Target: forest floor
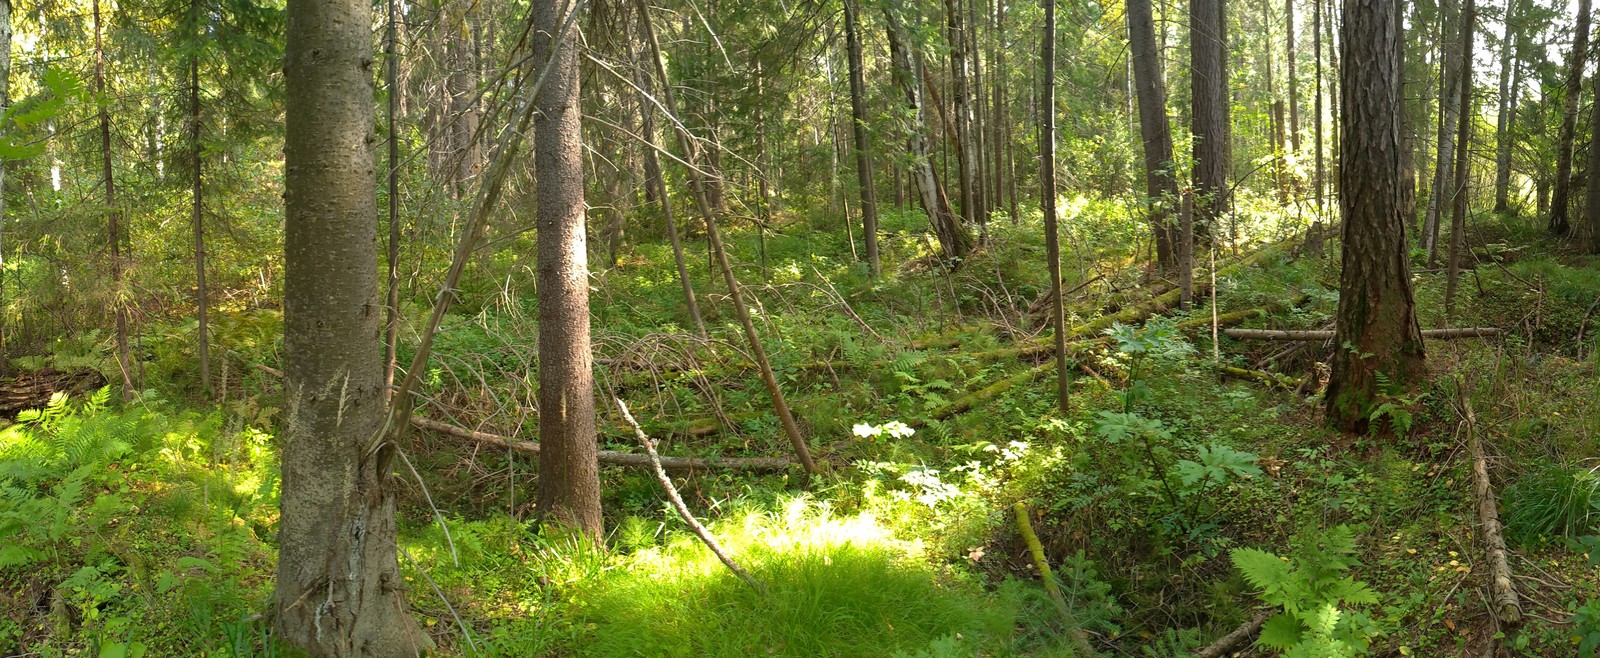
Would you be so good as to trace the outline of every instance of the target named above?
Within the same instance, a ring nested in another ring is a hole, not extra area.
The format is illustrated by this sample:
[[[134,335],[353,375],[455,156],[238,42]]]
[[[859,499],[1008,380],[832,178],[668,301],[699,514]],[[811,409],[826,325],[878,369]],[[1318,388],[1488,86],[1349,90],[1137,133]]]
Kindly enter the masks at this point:
[[[1267,624],[1268,639],[1289,637],[1296,655],[1481,656],[1493,642],[1508,656],[1571,656],[1586,637],[1600,638],[1600,552],[1577,541],[1600,532],[1600,314],[1600,262],[1571,255],[1524,219],[1484,217],[1470,237],[1479,265],[1464,278],[1455,326],[1501,327],[1501,337],[1428,342],[1429,382],[1390,391],[1373,436],[1343,436],[1322,427],[1319,394],[1329,345],[1212,338],[1212,317],[1242,329],[1324,329],[1337,306],[1336,241],[1320,256],[1270,221],[1245,227],[1256,239],[1217,254],[1216,295],[1183,312],[1119,244],[1132,244],[1136,222],[1081,219],[1065,265],[1074,362],[1071,412],[1059,413],[1039,301],[1046,290],[1038,223],[992,225],[992,242],[954,274],[932,267],[917,214],[885,217],[885,277],[869,280],[837,235],[800,220],[765,237],[735,236],[767,350],[825,471],[802,484],[797,471],[699,470],[675,480],[692,509],[766,591],[745,586],[688,533],[647,471],[605,468],[606,546],[547,531],[531,519],[537,473],[529,456],[436,433],[416,433],[402,474],[401,544],[411,603],[444,655],[909,656],[1033,655],[1188,656],[1264,612],[1296,614]],[[218,405],[198,406],[184,387],[182,331],[150,338],[147,391],[136,403],[64,402],[0,431],[0,585],[0,655],[278,655],[267,636],[276,513],[276,381],[253,366],[276,363],[276,312],[224,308],[216,340],[230,356]],[[597,275],[593,300],[603,449],[638,451],[609,399],[623,397],[670,456],[785,456],[789,449],[700,250],[691,265],[713,337],[695,339],[679,302],[669,248],[646,242]],[[523,262],[492,264],[463,286],[463,299],[490,300],[450,316],[419,413],[442,423],[526,439],[536,419],[533,296],[504,282]],[[1491,610],[1490,570],[1478,531],[1469,435],[1484,441],[1525,622],[1503,628]],[[1422,326],[1443,327],[1444,272],[1413,263]],[[1022,502],[1063,593],[1061,606],[1048,599],[1012,512]],[[51,363],[66,367],[104,347],[62,345]]]

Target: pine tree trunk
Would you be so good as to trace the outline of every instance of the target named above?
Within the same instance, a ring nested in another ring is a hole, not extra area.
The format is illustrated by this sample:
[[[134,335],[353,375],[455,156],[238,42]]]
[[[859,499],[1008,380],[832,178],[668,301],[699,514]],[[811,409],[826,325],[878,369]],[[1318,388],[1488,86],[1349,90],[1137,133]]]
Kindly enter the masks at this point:
[[[1351,0],[1345,4],[1341,44],[1347,62],[1363,62],[1342,71],[1343,105],[1339,114],[1342,123],[1340,203],[1343,217],[1343,250],[1339,305],[1335,325],[1335,344],[1349,347],[1333,350],[1330,381],[1325,395],[1328,423],[1346,432],[1366,432],[1379,391],[1379,373],[1389,382],[1403,387],[1422,375],[1425,367],[1423,344],[1411,290],[1405,226],[1400,213],[1400,137],[1401,81],[1398,0]]]
[[[1149,222],[1156,249],[1158,266],[1169,272],[1178,266],[1174,242],[1173,212],[1178,196],[1172,139],[1166,104],[1166,92],[1154,37],[1154,20],[1151,0],[1128,0],[1126,9],[1144,158],[1146,192],[1149,202]]]
[[[1578,14],[1574,29],[1573,46],[1569,54],[1568,73],[1565,86],[1566,93],[1557,145],[1557,165],[1550,205],[1548,227],[1552,233],[1564,236],[1571,232],[1571,225],[1568,215],[1574,155],[1574,142],[1582,89],[1583,73],[1588,52],[1588,41],[1591,18],[1591,0],[1578,0]]]
[[[1471,60],[1469,56],[1461,58],[1459,64],[1462,68],[1460,75],[1463,81],[1461,85],[1457,131],[1457,155],[1453,188],[1452,226],[1445,299],[1445,320],[1448,328],[1454,318],[1454,302],[1462,265],[1461,254],[1464,245],[1466,216],[1469,208],[1470,152],[1470,133],[1473,111],[1472,103]],[[1475,0],[1465,0],[1462,25],[1462,52],[1471,54],[1476,16]]]
[[[388,480],[392,448],[370,450],[386,419],[378,303],[376,234],[378,230],[373,148],[372,8],[368,2],[289,1],[284,76],[286,84],[284,341],[286,418],[283,433],[279,556],[274,615],[278,639],[318,656],[417,656],[432,644],[409,613],[402,594],[406,589],[397,561],[394,494]]]
[[[866,127],[867,117],[863,55],[860,34],[857,0],[844,0],[844,18],[847,40],[853,131],[856,159],[858,185],[860,189],[862,220],[865,254],[871,275],[877,277],[881,271],[877,230],[878,223],[876,194],[874,185],[870,143]]]

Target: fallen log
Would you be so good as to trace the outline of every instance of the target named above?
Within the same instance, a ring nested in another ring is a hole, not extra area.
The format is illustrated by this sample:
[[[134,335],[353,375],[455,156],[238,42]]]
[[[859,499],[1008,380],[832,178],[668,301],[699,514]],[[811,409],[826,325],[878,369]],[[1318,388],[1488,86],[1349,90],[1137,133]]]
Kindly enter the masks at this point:
[[[794,462],[788,457],[765,458],[757,457],[700,458],[696,457],[660,457],[660,463],[663,468],[675,470],[688,470],[720,468],[771,471],[787,469]],[[500,435],[461,428],[420,416],[411,416],[411,424],[416,427],[452,437],[512,450],[526,454],[537,455],[541,448],[539,443],[518,440]],[[642,468],[652,468],[653,464],[649,455],[605,450],[598,451],[598,461],[603,464]]]
[[[1219,367],[1222,374],[1241,380],[1256,382],[1272,387],[1282,388],[1286,390],[1294,389],[1297,383],[1290,378],[1280,374],[1256,370],[1251,370],[1230,366],[1223,365]]]
[[[1499,618],[1504,627],[1514,628],[1521,623],[1522,611],[1509,568],[1506,548],[1497,509],[1498,499],[1492,487],[1480,435],[1470,401],[1461,393],[1461,406],[1465,416],[1469,447],[1473,463],[1474,492],[1481,536],[1490,572],[1490,584],[1493,613]]]
[[[92,370],[82,370],[71,372],[62,372],[46,368],[41,370],[21,373],[12,378],[0,380],[0,417],[14,418],[20,411],[45,407],[55,393],[64,392],[70,395],[85,395],[105,385],[107,380],[99,373]]]
[[[1332,340],[1336,333],[1332,330],[1273,330],[1251,329],[1226,329],[1223,333],[1230,338],[1249,340],[1298,341],[1310,342]],[[1504,332],[1499,328],[1491,327],[1479,327],[1477,328],[1430,329],[1421,331],[1423,339],[1446,340],[1495,336]]]
[[[1259,633],[1262,626],[1271,616],[1272,612],[1262,612],[1208,646],[1195,653],[1196,658],[1221,658],[1240,648],[1249,642]]]

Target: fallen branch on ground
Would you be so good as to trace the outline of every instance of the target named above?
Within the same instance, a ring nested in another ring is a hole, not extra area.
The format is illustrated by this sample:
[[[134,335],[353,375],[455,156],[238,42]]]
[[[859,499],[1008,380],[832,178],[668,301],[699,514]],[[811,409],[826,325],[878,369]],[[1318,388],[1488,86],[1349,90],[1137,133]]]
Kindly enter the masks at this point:
[[[1272,612],[1262,612],[1212,644],[1200,650],[1195,653],[1196,658],[1221,658],[1251,641],[1260,631],[1266,620],[1270,618]]]
[[[1473,460],[1474,491],[1481,538],[1489,567],[1492,611],[1507,628],[1514,628],[1521,623],[1522,611],[1508,565],[1507,552],[1497,511],[1497,497],[1494,493],[1488,472],[1487,463],[1471,403],[1463,391],[1460,395],[1462,410],[1465,418],[1470,452]]]
[[[1295,388],[1298,382],[1284,375],[1263,371],[1246,369],[1224,365],[1219,368],[1224,375],[1242,380],[1260,383],[1268,386],[1281,388],[1288,390]]]
[[[1028,549],[1046,592],[1064,621],[1068,625],[1071,638],[1078,655],[1091,656],[1096,655],[1082,630],[1076,627],[1076,621],[1061,592],[1044,553],[1042,545],[1030,523],[1026,504],[1018,501],[1013,507],[1017,529]]]
[[[764,595],[769,595],[768,589],[731,559],[709,532],[690,512],[664,469],[660,458],[655,449],[655,443],[641,428],[630,412],[625,403],[619,398],[613,398],[618,406],[621,414],[647,452],[653,471],[677,513],[690,527],[694,533],[725,566],[743,581]]]
[[[1230,338],[1245,340],[1304,341],[1323,341],[1333,339],[1336,331],[1331,330],[1272,330],[1250,329],[1227,329],[1222,332]],[[1429,329],[1421,331],[1423,339],[1446,340],[1495,336],[1504,332],[1499,328],[1487,327],[1477,328]]]

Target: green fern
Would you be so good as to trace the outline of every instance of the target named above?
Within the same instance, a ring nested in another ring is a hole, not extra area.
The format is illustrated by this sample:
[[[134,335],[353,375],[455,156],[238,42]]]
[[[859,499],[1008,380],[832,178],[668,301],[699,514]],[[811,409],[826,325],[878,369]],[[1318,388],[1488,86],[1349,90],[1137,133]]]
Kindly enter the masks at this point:
[[[1357,551],[1355,529],[1341,525],[1317,534],[1297,547],[1289,559],[1256,548],[1233,549],[1230,556],[1235,566],[1264,602],[1284,609],[1264,623],[1258,643],[1296,657],[1336,657],[1365,655],[1377,630],[1374,622],[1354,606],[1374,605],[1379,602],[1378,594],[1346,573],[1359,562],[1352,557]]]

